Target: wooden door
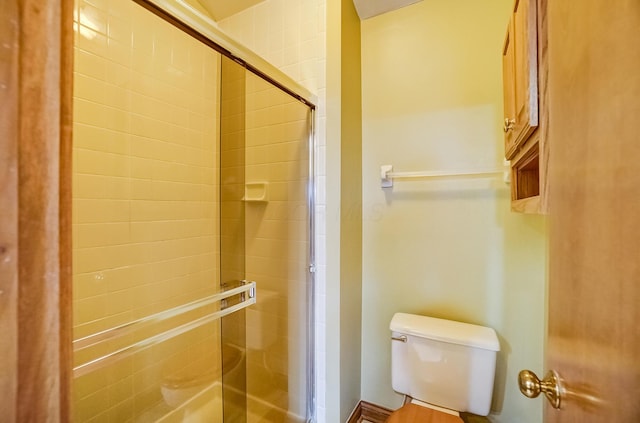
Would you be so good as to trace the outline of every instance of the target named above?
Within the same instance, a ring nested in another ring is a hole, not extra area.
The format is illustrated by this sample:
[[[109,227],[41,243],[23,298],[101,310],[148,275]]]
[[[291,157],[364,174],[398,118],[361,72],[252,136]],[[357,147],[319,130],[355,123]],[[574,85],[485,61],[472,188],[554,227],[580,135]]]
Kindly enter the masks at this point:
[[[548,5],[549,31],[550,221],[549,304],[547,355],[547,368],[556,370],[564,380],[567,391],[560,411],[546,405],[545,422],[640,422],[640,135],[640,0],[583,0],[578,1],[550,1]]]

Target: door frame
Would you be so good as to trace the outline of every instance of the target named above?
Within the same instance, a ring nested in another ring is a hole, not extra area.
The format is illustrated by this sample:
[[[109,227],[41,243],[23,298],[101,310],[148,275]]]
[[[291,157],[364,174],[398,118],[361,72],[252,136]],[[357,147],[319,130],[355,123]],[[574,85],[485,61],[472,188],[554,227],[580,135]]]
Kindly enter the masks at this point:
[[[0,387],[0,407],[6,422],[40,421],[67,422],[71,420],[70,402],[72,357],[71,350],[71,156],[73,44],[73,0],[7,0],[0,10],[0,34],[8,43],[0,54],[0,105],[2,112],[0,120],[0,201],[1,206],[0,238],[0,329],[4,335],[0,341],[0,361],[3,365]]]

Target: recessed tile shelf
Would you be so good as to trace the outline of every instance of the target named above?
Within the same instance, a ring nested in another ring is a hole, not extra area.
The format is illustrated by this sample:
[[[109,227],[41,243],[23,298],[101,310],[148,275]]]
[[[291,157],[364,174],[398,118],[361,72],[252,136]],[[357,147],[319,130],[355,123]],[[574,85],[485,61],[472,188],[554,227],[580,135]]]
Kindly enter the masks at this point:
[[[245,183],[245,192],[242,201],[249,202],[268,202],[268,182],[253,182],[251,183]]]

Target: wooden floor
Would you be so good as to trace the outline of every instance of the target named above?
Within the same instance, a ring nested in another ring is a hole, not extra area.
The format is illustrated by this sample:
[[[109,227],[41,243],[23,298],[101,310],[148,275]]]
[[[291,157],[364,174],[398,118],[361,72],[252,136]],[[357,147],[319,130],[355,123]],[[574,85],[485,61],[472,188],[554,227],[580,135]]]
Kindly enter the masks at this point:
[[[416,423],[420,422],[429,423],[464,423],[462,419],[458,416],[438,411],[415,404],[410,403],[404,405],[387,420],[387,423]]]
[[[413,404],[407,404],[409,407],[394,417],[394,420],[389,419],[394,410],[363,401],[361,401],[356,408],[346,423],[414,423],[489,423],[488,418],[465,413],[461,413],[460,417],[438,412]]]

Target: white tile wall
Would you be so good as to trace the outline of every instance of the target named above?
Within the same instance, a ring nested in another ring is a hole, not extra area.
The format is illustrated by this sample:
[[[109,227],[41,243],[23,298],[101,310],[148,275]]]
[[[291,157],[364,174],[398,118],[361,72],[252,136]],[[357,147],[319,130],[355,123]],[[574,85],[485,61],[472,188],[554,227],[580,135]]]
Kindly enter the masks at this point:
[[[326,345],[325,341],[326,275],[326,141],[325,133],[326,115],[326,0],[267,0],[240,13],[218,22],[220,28],[232,37],[261,56],[319,97],[316,112],[316,231],[315,235],[316,245],[316,361],[317,423],[325,422],[325,370]]]

